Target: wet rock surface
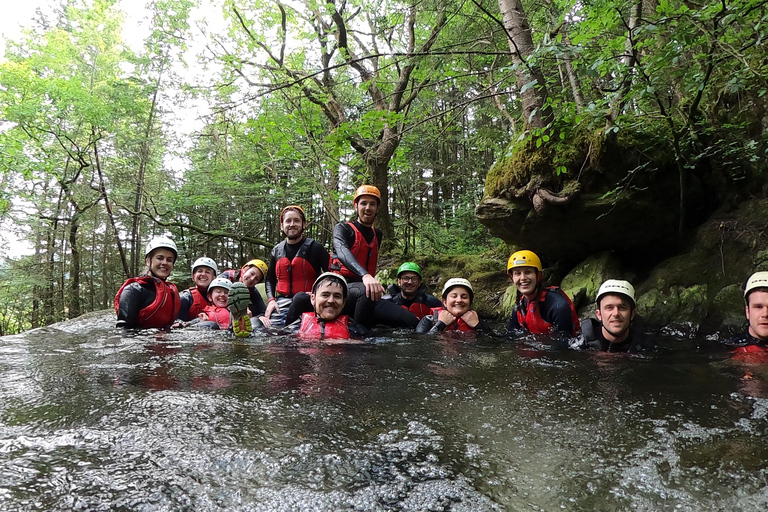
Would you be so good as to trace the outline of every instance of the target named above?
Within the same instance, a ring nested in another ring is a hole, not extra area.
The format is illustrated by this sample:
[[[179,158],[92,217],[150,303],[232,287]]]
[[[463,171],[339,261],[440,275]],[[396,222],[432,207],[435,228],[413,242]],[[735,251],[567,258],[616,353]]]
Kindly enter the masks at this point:
[[[764,510],[768,504],[768,451],[764,442],[768,429],[768,365],[744,365],[711,342],[659,339],[665,349],[649,359],[550,349],[545,338],[501,342],[483,338],[474,343],[385,332],[365,346],[302,345],[290,339],[256,336],[239,345],[226,332],[128,332],[112,329],[113,314],[97,314],[0,340],[0,510],[20,510],[487,511],[508,510]]]

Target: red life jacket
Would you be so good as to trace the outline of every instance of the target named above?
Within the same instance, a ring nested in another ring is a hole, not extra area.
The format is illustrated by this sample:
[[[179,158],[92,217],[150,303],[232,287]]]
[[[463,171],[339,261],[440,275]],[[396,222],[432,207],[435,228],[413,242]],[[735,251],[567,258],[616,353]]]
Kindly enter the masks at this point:
[[[740,346],[733,350],[733,359],[739,361],[747,363],[759,363],[763,364],[768,361],[768,347],[756,344],[748,344],[750,345]]]
[[[178,315],[180,307],[180,302],[179,293],[176,285],[152,276],[142,276],[128,279],[116,294],[114,304],[116,313],[118,312],[120,296],[125,288],[132,283],[136,282],[142,284],[154,283],[155,289],[155,299],[151,304],[140,310],[137,322],[140,328],[162,328],[171,325],[176,319]]]
[[[229,269],[220,273],[218,277],[223,277],[230,280],[233,283],[238,282],[241,274],[241,269]]]
[[[414,302],[408,307],[402,304],[401,307],[413,313],[420,320],[425,316],[431,313],[431,308],[425,304],[416,302]]]
[[[209,305],[204,308],[202,312],[208,316],[208,320],[215,321],[221,329],[227,329],[229,326],[230,318],[230,314],[229,310],[225,307],[220,307],[212,305]]]
[[[193,301],[189,309],[189,318],[191,319],[198,316],[210,304],[197,287],[192,287],[188,289],[193,299]]]
[[[299,337],[303,340],[343,339],[348,339],[350,335],[348,324],[348,318],[345,314],[340,316],[335,320],[328,323],[317,318],[314,312],[307,312],[302,314],[302,319],[298,333]]]
[[[445,331],[474,332],[475,329],[471,327],[461,318],[457,318],[454,322],[447,326],[446,327]],[[431,314],[435,322],[439,321],[438,320],[438,313],[446,308],[440,307],[438,308],[431,308]]]
[[[280,296],[293,297],[295,293],[302,292],[311,292],[313,284],[317,276],[315,269],[306,258],[308,252],[313,242],[311,238],[305,238],[294,258],[290,261],[286,254],[286,241],[281,242],[273,248],[272,255],[276,261],[275,271],[277,279],[276,293]]]
[[[365,238],[354,223],[348,222],[347,224],[352,227],[355,233],[355,240],[350,250],[352,254],[361,266],[365,268],[368,274],[375,277],[378,257],[378,239],[374,230],[374,235],[370,244],[366,242]],[[358,276],[347,268],[338,258],[332,258],[332,268],[340,268],[334,271],[347,278],[359,278],[362,276]]]
[[[539,309],[539,302],[544,302],[547,292],[553,292],[561,294],[567,301],[570,307],[572,319],[572,330],[571,335],[576,335],[578,332],[579,320],[574,305],[568,296],[558,287],[552,286],[542,290],[537,300],[529,301],[526,311],[524,316],[520,308],[516,308],[516,313],[519,325],[533,334],[547,334],[551,332],[553,328],[552,324],[545,321],[541,316]]]

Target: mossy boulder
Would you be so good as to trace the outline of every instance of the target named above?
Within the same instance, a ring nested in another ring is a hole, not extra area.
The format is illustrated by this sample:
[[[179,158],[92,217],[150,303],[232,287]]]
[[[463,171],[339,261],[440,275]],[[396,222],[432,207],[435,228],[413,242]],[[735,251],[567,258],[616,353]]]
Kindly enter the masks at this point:
[[[620,269],[618,261],[610,252],[603,252],[589,257],[572,269],[570,273],[563,278],[560,286],[570,297],[577,309],[594,302],[599,287],[607,278],[620,278]]]
[[[653,289],[639,296],[637,301],[639,314],[645,319],[648,326],[654,328],[667,327],[671,326],[675,328],[682,327],[696,331],[705,319],[708,311],[707,285],[695,285],[690,287],[675,286],[664,291],[657,289]]]
[[[738,284],[733,284],[725,287],[718,291],[713,300],[710,308],[709,323],[715,326],[719,324],[721,328],[733,333],[743,330],[745,323],[745,311],[742,287]]]

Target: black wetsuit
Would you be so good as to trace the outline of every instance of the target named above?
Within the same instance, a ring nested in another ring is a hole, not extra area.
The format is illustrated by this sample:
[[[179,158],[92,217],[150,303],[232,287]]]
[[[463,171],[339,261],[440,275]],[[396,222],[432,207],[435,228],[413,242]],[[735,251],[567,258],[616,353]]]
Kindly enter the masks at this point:
[[[548,290],[543,301],[538,301],[538,311],[541,318],[546,322],[552,325],[554,329],[570,335],[577,330],[578,326],[573,324],[574,323],[571,307],[567,299],[559,292],[552,290]],[[520,324],[517,315],[517,310],[521,308],[524,316],[528,303],[527,297],[522,297],[515,306],[514,310],[507,326],[508,333],[516,335],[525,330]]]
[[[624,341],[617,343],[613,343],[606,339],[602,331],[602,325],[598,320],[591,318],[584,320],[581,325],[582,333],[584,341],[582,348],[607,352],[619,352],[638,353],[652,351],[655,347],[655,343],[643,332],[644,323],[640,317],[636,316],[631,325],[628,337]]]
[[[190,315],[190,310],[194,302],[194,298],[190,289],[185,289],[180,292],[180,308],[178,316],[178,319],[187,322],[197,318]],[[211,304],[207,297],[207,289],[201,293],[198,287],[198,291],[205,301],[207,305]]]
[[[382,300],[388,300],[404,309],[408,310],[415,314],[420,321],[425,316],[429,314],[432,308],[442,307],[442,302],[437,298],[427,293],[427,287],[422,283],[417,292],[415,297],[411,300],[404,298],[398,284],[393,284],[388,287],[388,295],[382,297]]]
[[[325,248],[320,244],[313,240],[306,254],[306,259],[313,268],[317,276],[328,270],[330,257]],[[277,260],[274,254],[275,250],[273,249],[268,268],[268,272],[265,281],[265,286],[267,297],[272,298],[277,297],[277,275],[276,270],[277,264]],[[288,260],[292,261],[296,256],[305,240],[303,237],[296,243],[285,243],[285,253]]]

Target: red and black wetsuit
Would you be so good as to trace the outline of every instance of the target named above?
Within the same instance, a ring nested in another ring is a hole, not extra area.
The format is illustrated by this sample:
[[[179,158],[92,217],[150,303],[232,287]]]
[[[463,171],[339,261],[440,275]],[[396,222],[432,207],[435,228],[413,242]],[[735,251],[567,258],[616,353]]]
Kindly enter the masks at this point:
[[[207,291],[201,292],[196,286],[180,292],[180,308],[178,316],[178,319],[186,322],[198,317],[205,307],[209,306],[210,304],[206,297]]]
[[[400,289],[396,284],[391,284],[388,289],[389,296],[383,297],[383,300],[388,300],[401,307],[413,313],[420,320],[429,314],[433,308],[442,307],[442,302],[435,297],[427,293],[426,287],[423,283],[418,290],[413,300],[409,300],[404,298]]]
[[[285,240],[276,245],[273,249],[265,282],[266,292],[269,299],[279,297],[292,297],[299,292],[311,292],[312,286],[318,275],[328,270],[330,258],[325,248],[311,238],[304,238],[299,242],[292,244]]]
[[[572,335],[577,335],[579,328],[578,316],[571,301],[565,293],[557,287],[549,287],[539,292],[538,300],[530,302],[524,295],[517,303],[507,326],[508,332],[515,333],[521,329],[534,334],[546,334],[556,330]]]
[[[382,238],[382,231],[361,224],[356,220],[352,222],[340,223],[334,227],[333,236],[333,246],[334,250],[331,265],[331,270],[344,276],[348,282],[360,282],[365,274],[375,276],[378,258],[378,251]]]
[[[179,292],[176,285],[152,276],[142,276],[129,279],[124,283],[116,295],[114,305],[117,315],[117,327],[136,328],[162,328],[170,326],[177,318],[180,306]]]

